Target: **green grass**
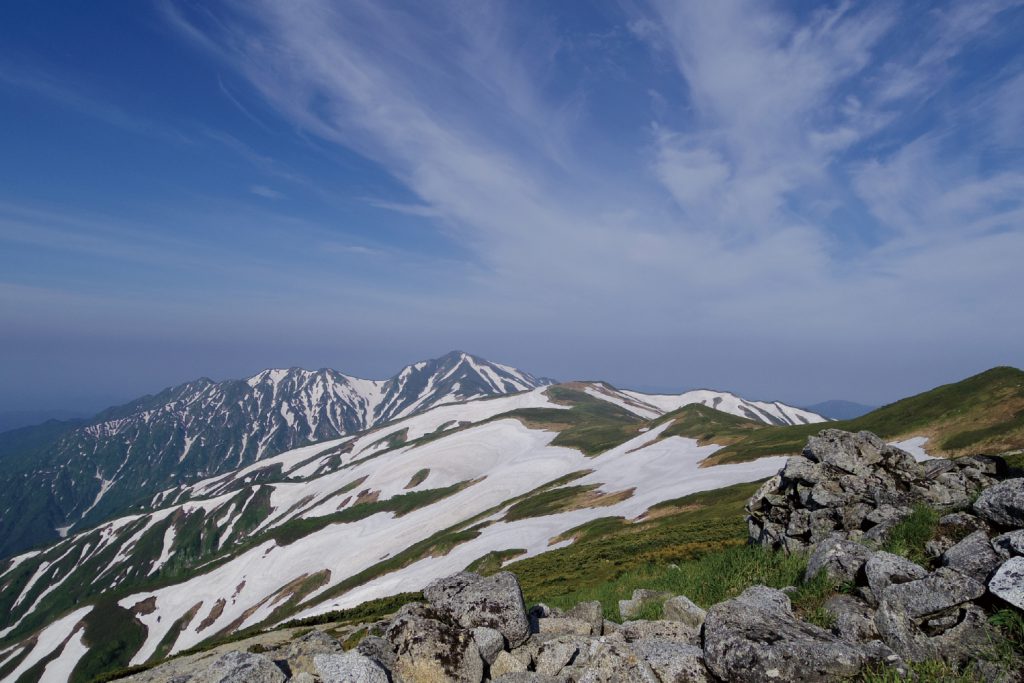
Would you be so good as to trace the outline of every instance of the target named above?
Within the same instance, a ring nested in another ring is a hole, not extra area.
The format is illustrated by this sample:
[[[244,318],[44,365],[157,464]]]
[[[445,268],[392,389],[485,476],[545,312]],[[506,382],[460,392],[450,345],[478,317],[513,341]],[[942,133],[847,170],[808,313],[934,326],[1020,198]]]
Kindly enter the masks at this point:
[[[423,483],[429,475],[430,471],[429,469],[421,469],[416,472],[405,487],[407,489],[411,489],[416,487]]]
[[[541,491],[510,506],[504,518],[508,522],[554,514],[570,509],[573,502],[581,495],[598,488],[597,484],[564,487]]]
[[[75,666],[70,678],[70,683],[84,683],[92,680],[103,672],[126,667],[135,653],[145,641],[147,630],[130,611],[118,605],[115,601],[103,599],[99,601],[91,612],[86,616],[84,639],[90,649]]]
[[[942,386],[885,406],[853,420],[831,422],[826,426],[851,431],[867,430],[888,439],[915,433],[931,433],[930,449],[945,455],[959,455],[971,452],[1000,452],[1024,447],[1024,371],[1010,367],[997,367],[959,382]],[[714,462],[739,462],[767,455],[799,453],[808,438],[826,425],[816,424],[758,430],[714,455]]]
[[[507,561],[527,552],[525,549],[507,549],[505,550],[491,551],[471,563],[466,567],[466,571],[474,572],[485,576],[489,576],[501,570],[503,564]]]
[[[940,515],[936,510],[924,504],[917,504],[910,515],[893,527],[883,547],[888,552],[902,556],[922,566],[927,566],[931,560],[925,551],[925,544],[934,538]]]
[[[770,428],[768,425],[720,411],[701,404],[692,404],[666,414],[652,422],[652,427],[671,421],[671,425],[661,433],[661,438],[679,436],[697,439],[702,445],[713,442],[720,445],[734,443],[748,436],[753,432]]]

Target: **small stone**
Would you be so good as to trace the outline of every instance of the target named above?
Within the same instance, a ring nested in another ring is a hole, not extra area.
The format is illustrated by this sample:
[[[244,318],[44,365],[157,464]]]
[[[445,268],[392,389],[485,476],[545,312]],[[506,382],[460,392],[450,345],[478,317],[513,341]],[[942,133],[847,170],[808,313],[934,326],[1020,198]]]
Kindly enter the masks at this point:
[[[537,623],[537,631],[539,634],[562,635],[572,634],[577,635],[591,635],[593,626],[589,622],[579,619],[567,617],[550,617],[539,619]]]
[[[570,640],[561,638],[544,643],[535,661],[535,670],[539,673],[550,675],[554,675],[571,662],[579,650],[578,645]]]
[[[999,535],[991,539],[991,545],[993,549],[1001,559],[1005,560],[1015,555],[1024,556],[1024,528]]]
[[[681,622],[693,627],[698,628],[702,625],[706,616],[706,611],[698,606],[685,596],[675,596],[665,601],[663,608],[663,619]]]
[[[679,621],[659,620],[636,620],[624,622],[616,636],[628,642],[652,638],[691,644],[698,644],[700,628]]]

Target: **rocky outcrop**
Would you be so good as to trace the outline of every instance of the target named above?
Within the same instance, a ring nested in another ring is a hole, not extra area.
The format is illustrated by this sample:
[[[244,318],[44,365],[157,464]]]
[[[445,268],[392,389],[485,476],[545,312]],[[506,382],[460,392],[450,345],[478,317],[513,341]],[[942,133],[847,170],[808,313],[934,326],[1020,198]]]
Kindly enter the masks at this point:
[[[910,513],[914,503],[925,503],[938,508],[968,507],[975,494],[996,482],[995,476],[1000,470],[1000,461],[982,456],[952,460],[935,460],[919,463],[908,453],[888,444],[869,432],[852,433],[827,428],[809,440],[801,456],[792,457],[778,475],[767,481],[749,502],[747,506],[749,535],[752,542],[789,552],[806,551],[834,533],[853,541],[881,542],[892,527]],[[1003,501],[1012,508],[1010,491],[987,507],[1002,519],[1009,513],[1004,511]]]
[[[495,682],[606,683],[706,683],[716,681],[855,681],[867,671],[887,667],[895,678],[908,676],[907,663],[940,659],[958,667],[969,662],[989,680],[1015,680],[1006,672],[1023,666],[1016,663],[979,661],[994,636],[985,611],[995,606],[1024,609],[1024,529],[1015,527],[1020,514],[1020,479],[993,485],[1002,466],[992,458],[971,458],[962,463],[919,463],[871,435],[825,430],[748,502],[753,541],[790,551],[809,552],[805,582],[825,577],[841,589],[824,602],[827,628],[806,622],[793,608],[786,590],[753,585],[734,598],[704,609],[685,596],[640,588],[618,603],[622,624],[606,619],[601,602],[581,603],[566,611],[540,604],[526,610],[517,577],[506,571],[487,578],[467,571],[433,582],[424,590],[425,604],[407,604],[348,652],[329,634],[314,630],[261,653],[223,653],[191,671],[170,667],[162,678],[159,667],[136,680],[147,683],[208,683],[301,681],[371,683]],[[948,508],[954,500],[959,507],[940,518],[936,534],[926,547],[931,557],[918,563],[877,547],[891,528],[921,501]],[[640,618],[660,611],[662,619]]]

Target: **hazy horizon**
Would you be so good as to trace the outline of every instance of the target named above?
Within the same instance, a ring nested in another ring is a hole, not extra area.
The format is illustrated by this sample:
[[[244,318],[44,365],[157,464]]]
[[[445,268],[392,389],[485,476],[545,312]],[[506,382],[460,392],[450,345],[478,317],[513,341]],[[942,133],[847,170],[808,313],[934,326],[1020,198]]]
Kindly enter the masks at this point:
[[[1024,267],[1024,4],[1016,0],[906,4],[659,1],[430,3],[314,0],[195,3],[155,0],[141,3],[8,4],[0,13],[0,411],[93,411],[202,376],[241,379],[267,367],[329,367],[358,376],[385,378],[409,363],[457,349],[557,379],[600,379],[625,388],[666,392],[706,386],[802,406],[834,398],[878,405],[1001,365],[1024,366]]]

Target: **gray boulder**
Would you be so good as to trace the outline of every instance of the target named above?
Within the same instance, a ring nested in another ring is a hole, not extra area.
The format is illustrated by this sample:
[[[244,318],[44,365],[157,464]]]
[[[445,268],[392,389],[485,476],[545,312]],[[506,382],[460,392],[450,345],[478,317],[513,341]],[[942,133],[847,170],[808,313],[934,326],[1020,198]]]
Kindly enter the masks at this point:
[[[657,639],[692,644],[699,644],[700,628],[682,622],[666,620],[635,620],[622,623],[620,629],[613,637],[628,642],[632,642],[643,639]]]
[[[820,572],[824,571],[832,579],[838,582],[847,582],[855,580],[872,554],[871,550],[864,546],[845,539],[838,535],[833,535],[820,542],[809,559],[805,575],[805,580],[811,580]]]
[[[319,654],[314,656],[313,660],[316,671],[323,683],[389,683],[389,678],[387,674],[375,661],[356,652],[347,652],[340,654]]]
[[[624,642],[606,639],[592,639],[585,647],[581,647],[572,665],[563,669],[561,673],[577,683],[618,683],[627,681],[631,683],[661,683],[651,666],[633,650],[632,646]]]
[[[835,622],[830,630],[842,639],[854,643],[864,643],[879,639],[874,620],[874,610],[850,595],[840,594],[831,597],[824,603],[824,608],[835,617]]]
[[[417,604],[408,604],[401,609],[386,630],[385,638],[390,641],[396,652],[393,675],[405,683],[434,683],[438,681],[455,680],[473,683],[481,681],[483,677],[484,665],[470,631],[452,626],[444,620],[444,615],[432,608]]]
[[[203,669],[195,673],[192,677],[188,679],[189,683],[283,683],[286,679],[285,674],[265,655],[236,651],[231,651],[219,656]]]
[[[948,568],[940,568],[924,578],[913,581],[891,585],[883,591],[883,601],[900,608],[912,618],[920,618],[937,614],[980,597],[985,593],[985,585]]]
[[[796,619],[792,614],[788,597],[780,591],[762,586],[754,586],[736,598],[713,606],[708,611],[704,626],[704,651],[706,665],[718,678],[739,683],[751,683],[769,680],[836,681],[856,676],[861,672],[867,660],[865,652],[855,645],[841,640],[823,629]]]
[[[663,608],[663,618],[667,620],[678,621],[699,629],[706,617],[706,611],[698,606],[685,596],[675,596],[665,601]]]
[[[1019,528],[1024,527],[1024,478],[1015,478],[998,483],[984,490],[974,503],[973,508],[976,514],[992,524],[1003,527]]]
[[[869,588],[876,602],[881,600],[885,589],[894,584],[900,584],[925,578],[929,574],[924,568],[900,556],[883,551],[879,551],[871,555],[865,565],[865,574]]]
[[[572,609],[565,611],[565,616],[569,618],[577,619],[588,622],[591,627],[591,633],[596,636],[602,634],[604,621],[602,604],[598,601],[591,601],[577,604]]]
[[[631,645],[633,651],[646,662],[658,677],[662,683],[710,683],[714,680],[708,671],[704,661],[703,651],[700,647],[669,640],[651,639],[642,639]]]
[[[988,587],[991,593],[1019,609],[1024,610],[1024,557],[1017,556],[1010,559],[1003,563],[989,582]]]
[[[539,673],[550,675],[556,675],[575,658],[579,650],[579,641],[571,637],[562,637],[544,643],[541,647],[535,661],[535,670]]]
[[[334,638],[319,630],[313,630],[288,644],[272,652],[264,653],[273,660],[285,660],[293,676],[303,672],[316,673],[314,662],[315,655],[338,654],[345,652],[343,646]]]
[[[371,658],[383,668],[389,671],[393,669],[396,655],[392,646],[389,642],[378,636],[367,636],[361,640],[354,650],[364,656]]]
[[[470,572],[462,572],[455,575],[433,581],[423,591],[425,597],[433,607],[464,628],[483,626],[499,630],[513,648],[529,638],[530,626],[518,581],[514,575],[508,572],[501,572],[486,578]]]
[[[474,642],[475,642],[482,659],[489,665],[494,661],[499,652],[503,651],[505,642],[504,638],[500,632],[494,629],[487,627],[477,627],[472,630]]]
[[[490,666],[490,672],[492,679],[498,680],[502,675],[514,673],[526,672],[528,667],[522,660],[505,651],[500,651]]]
[[[991,539],[991,546],[998,557],[1004,561],[1014,556],[1024,556],[1024,529],[1004,533]]]
[[[979,530],[970,534],[943,554],[941,560],[942,564],[955,570],[979,582],[985,582],[999,564],[999,558],[992,546],[985,531]]]
[[[546,617],[537,620],[536,632],[540,634],[561,635],[591,635],[593,630],[593,626],[591,622],[580,619],[568,617]]]

